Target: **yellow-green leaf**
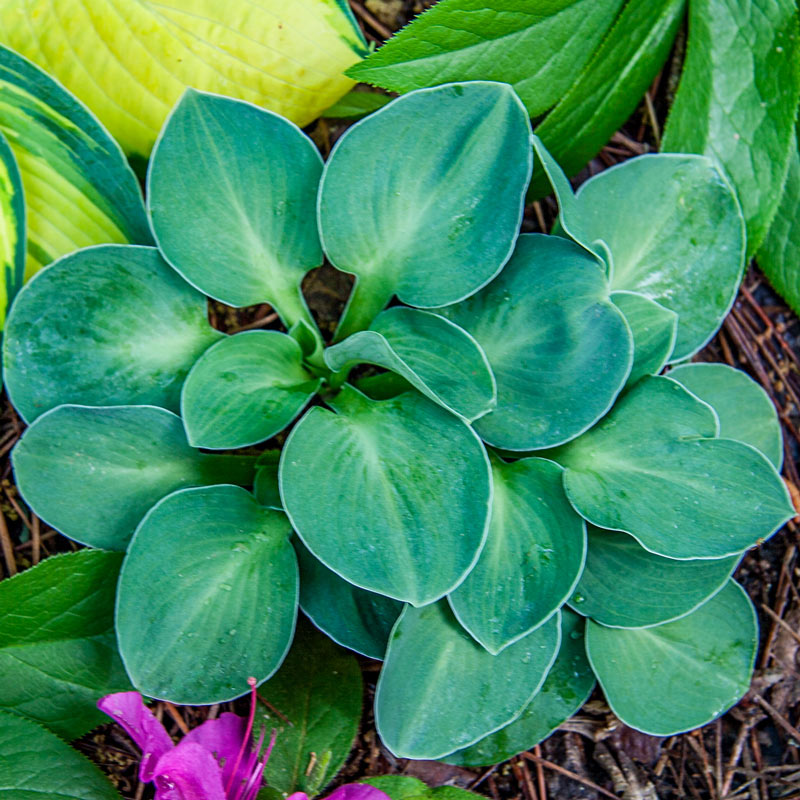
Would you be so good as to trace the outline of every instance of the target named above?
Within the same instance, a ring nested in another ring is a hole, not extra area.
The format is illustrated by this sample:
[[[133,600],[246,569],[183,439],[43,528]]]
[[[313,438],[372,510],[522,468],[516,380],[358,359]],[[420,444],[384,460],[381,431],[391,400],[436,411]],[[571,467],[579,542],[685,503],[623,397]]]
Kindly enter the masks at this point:
[[[0,132],[0,268],[2,272],[0,279],[0,329],[3,327],[9,305],[22,284],[25,262],[25,217],[24,196],[21,178],[13,153],[5,137]]]

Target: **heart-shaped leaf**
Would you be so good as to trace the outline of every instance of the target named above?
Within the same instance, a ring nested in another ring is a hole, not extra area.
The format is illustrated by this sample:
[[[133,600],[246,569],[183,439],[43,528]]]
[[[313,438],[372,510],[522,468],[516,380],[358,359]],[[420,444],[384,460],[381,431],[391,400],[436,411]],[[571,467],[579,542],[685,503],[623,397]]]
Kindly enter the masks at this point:
[[[719,716],[742,697],[749,688],[758,642],[758,626],[754,609],[747,595],[732,579],[721,591],[694,612],[676,621],[655,627],[635,629],[610,628],[588,621],[586,633],[587,654],[613,712],[628,726],[656,736],[667,736],[701,726]]]
[[[0,268],[2,268],[2,281],[0,281],[0,330],[2,328],[12,301],[22,285],[24,276],[26,255],[26,215],[22,179],[13,153],[5,137],[0,131]]]
[[[285,445],[280,464],[281,497],[294,528],[310,551],[333,571],[359,587],[417,605],[428,604],[454,590],[474,564],[486,537],[491,499],[491,479],[488,458],[477,436],[464,422],[413,391],[385,401],[373,401],[348,385],[335,397],[327,400],[337,413],[313,407],[294,428]]]
[[[562,468],[546,459],[529,458],[506,464],[495,457],[492,461],[493,488],[492,515],[486,544],[475,566],[458,588],[449,597],[450,604],[460,623],[490,652],[496,654],[540,625],[561,607],[572,592],[580,576],[586,553],[585,523],[570,506],[562,488]]]
[[[472,336],[453,323],[434,313],[398,306],[386,310],[377,316],[368,331],[357,332],[340,343],[325,350],[324,359],[329,368],[335,371],[348,370],[357,363],[368,363],[383,367],[400,375],[427,397],[471,422],[487,413],[496,403],[496,384],[485,353]]]
[[[356,124],[340,138],[325,167],[319,195],[319,225],[325,251],[332,264],[357,276],[356,288],[337,332],[338,340],[368,326],[394,293],[411,306],[434,307],[458,301],[475,292],[495,276],[511,255],[521,222],[525,190],[531,174],[530,126],[525,108],[509,85],[478,81],[420,90],[403,96]]]
[[[479,766],[492,765],[508,760],[518,753],[532,748],[544,739],[580,708],[589,697],[595,685],[595,678],[585,654],[584,637],[584,620],[566,609],[561,612],[562,635],[558,655],[540,691],[535,695],[519,717],[508,725],[468,748],[449,755],[445,759],[448,763],[466,766]]]
[[[180,418],[165,410],[149,406],[88,407],[78,406],[61,406],[41,416],[27,431],[11,453],[17,484],[24,499],[37,515],[65,535],[83,544],[114,550],[124,550],[137,525],[150,507],[167,494],[183,487],[232,482],[251,485],[254,458],[244,456],[206,455],[188,446]]]
[[[278,669],[290,645],[294,630],[299,589],[297,562],[289,540],[292,531],[284,514],[260,507],[249,493],[239,487],[226,485],[180,490],[163,499],[148,512],[133,537],[120,574],[116,611],[116,627],[121,655],[132,682],[143,694],[184,704],[206,704],[230,700],[245,693],[249,675],[263,681]]]
[[[769,461],[752,447],[733,440],[716,438],[718,422],[713,410],[670,378],[647,376],[641,379],[597,426],[578,439],[548,454],[567,468],[564,475],[566,492],[574,507],[590,522],[604,528],[629,532],[649,551],[674,559],[719,558],[738,553],[768,537],[795,514],[783,482]]]
[[[67,740],[75,739],[103,722],[105,717],[95,706],[101,695],[131,689],[118,653],[113,626],[113,609],[117,577],[122,560],[121,554],[85,550],[49,558],[37,566],[0,583],[0,707],[40,722]]]
[[[609,290],[600,264],[582,248],[563,238],[533,234],[520,236],[514,256],[500,275],[486,288],[464,302],[441,309],[440,313],[472,334],[485,351],[497,380],[498,394],[497,408],[474,423],[476,431],[491,445],[513,451],[532,450],[560,444],[582,433],[607,411],[624,384],[630,369],[633,347],[631,336],[623,315],[609,299]]]
[[[9,317],[4,340],[4,381],[13,404],[28,423],[49,409],[64,403],[95,405],[153,404],[175,411],[179,410],[181,386],[191,366],[210,345],[224,337],[208,323],[206,300],[168,267],[155,248],[115,245],[86,249],[64,257],[38,276],[21,291]],[[47,324],[41,324],[43,309],[47,309]]]
[[[393,630],[378,684],[375,701],[376,726],[385,745],[399,758],[436,759],[472,744],[516,719],[541,686],[556,656],[561,636],[559,614],[497,655],[490,654],[462,629],[445,601],[420,608],[406,607]]]
[[[725,585],[740,559],[738,555],[720,559],[676,560],[656,555],[642,548],[631,535],[624,533],[596,528],[590,525],[588,529],[588,551],[585,568],[571,601],[574,609],[606,626],[625,628],[636,628],[657,625],[677,619],[695,610]]]

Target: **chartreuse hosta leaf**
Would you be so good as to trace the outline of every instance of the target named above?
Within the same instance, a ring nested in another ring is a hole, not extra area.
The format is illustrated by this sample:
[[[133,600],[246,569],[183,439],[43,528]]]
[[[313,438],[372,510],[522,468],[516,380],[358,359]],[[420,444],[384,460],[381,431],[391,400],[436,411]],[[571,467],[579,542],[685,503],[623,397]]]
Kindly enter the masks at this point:
[[[4,383],[15,407],[28,423],[55,406],[66,403],[93,405],[152,404],[178,412],[181,386],[190,368],[206,348],[224,337],[208,323],[206,300],[168,267],[154,247],[108,245],[86,249],[65,257],[40,274],[21,291],[9,317],[3,348]]]
[[[181,401],[181,410],[189,441],[193,446],[214,449],[229,449],[247,446],[267,440],[285,428],[301,411],[322,383],[304,367],[301,346],[291,337],[277,331],[249,331],[223,339],[204,353],[191,370],[184,384]]]
[[[132,683],[144,694],[186,704],[205,704],[230,700],[245,692],[249,675],[262,682],[278,668],[291,644],[297,612],[298,586],[297,562],[289,538],[292,532],[284,513],[259,507],[252,495],[237,486],[223,485],[180,490],[166,497],[148,512],[132,538],[120,575],[116,608],[116,627],[120,651]]]
[[[754,608],[742,588],[731,579],[722,590],[692,613],[676,621],[655,627],[626,630],[606,627],[590,621],[586,631],[587,654],[612,710],[628,726],[656,736],[666,736],[700,726],[716,718],[741,698],[749,688],[758,642],[758,627]]]
[[[480,81],[421,90],[401,97],[350,128],[339,140],[324,169],[318,204],[319,225],[325,251],[333,266],[356,275],[356,286],[337,333],[338,339],[367,327],[395,293],[408,305],[434,307],[458,301],[475,292],[495,276],[511,255],[521,222],[525,192],[532,168],[529,119],[519,99],[508,85]]]
[[[300,570],[300,607],[315,625],[337,643],[371,658],[383,660],[390,632],[402,609],[401,603],[388,597],[361,589],[346,581],[329,569],[311,554],[298,538],[294,542]]]
[[[399,306],[380,312],[367,331],[358,332],[324,351],[325,362],[330,369],[346,373],[357,363],[371,363],[397,373],[430,399],[471,422],[487,413],[496,403],[496,386],[494,377],[483,349],[470,334],[450,321],[430,312]]]
[[[26,254],[26,216],[22,181],[14,155],[5,137],[0,132],[0,267],[2,271],[0,278],[0,330],[4,324],[11,302],[22,285],[24,275]]]
[[[172,0],[168,5],[150,0],[122,4],[109,0],[59,0],[57,11],[45,0],[34,0],[21,6],[14,0],[1,0],[0,5],[0,40],[55,73],[58,79],[95,111],[129,153],[147,156],[163,120],[186,86],[236,96],[274,110],[304,126],[353,86],[341,71],[358,61],[367,46],[346,5],[340,0],[276,0],[254,3],[243,0]]]
[[[17,483],[25,500],[37,515],[65,535],[83,544],[114,550],[124,550],[137,525],[151,506],[167,494],[183,487],[232,482],[248,485],[252,483],[254,459],[246,456],[203,454],[189,446],[180,418],[164,409],[148,406],[92,407],[65,405],[44,414],[27,429],[11,454]]]
[[[0,45],[0,131],[7,137],[18,163],[24,187],[27,216],[28,252],[26,275],[30,276],[43,265],[78,248],[105,242],[130,242],[148,244],[152,241],[138,184],[119,147],[87,109],[59,84],[36,66],[12,51]],[[17,26],[25,17],[16,3],[4,2],[0,4],[0,16],[13,17]],[[6,19],[0,25],[0,39],[10,30]],[[72,59],[59,57],[56,61],[65,65]],[[52,19],[49,12],[39,17]]]
[[[318,407],[312,408],[294,428],[283,449],[280,466],[280,486],[283,502],[295,530],[311,552],[336,573],[357,586],[419,606],[430,603],[454,589],[473,566],[485,541],[491,501],[490,464],[479,439],[466,423],[414,391],[383,401],[373,401],[346,384],[337,396],[325,400],[337,413]]]
[[[440,309],[440,313],[472,334],[486,352],[498,385],[497,408],[475,422],[475,430],[491,445],[514,451],[538,449],[562,443],[582,433],[608,410],[629,375],[633,350],[632,336],[622,314],[609,298],[609,288],[600,263],[584,249],[565,239],[537,234],[520,235],[514,256],[498,277],[482,291],[462,303]]]
[[[607,626],[626,628],[653,626],[685,616],[725,586],[739,559],[738,555],[720,559],[676,560],[656,555],[646,550],[626,533],[596,528],[590,525],[588,529],[588,551],[585,568],[571,601],[575,610]]]
[[[523,751],[528,750],[548,736],[584,704],[594,688],[596,681],[586,656],[584,641],[584,622],[582,618],[564,608],[561,613],[561,640],[558,655],[543,685],[516,720],[466,749],[448,755],[445,759],[448,763],[466,766],[482,766],[500,763]]]
[[[49,558],[37,566],[0,583],[0,708],[12,711],[40,722],[67,740],[77,738],[104,721],[104,715],[96,709],[97,699],[104,694],[131,689],[118,653],[113,626],[113,609],[117,577],[122,560],[121,554],[85,550]]]
[[[757,449],[730,439],[717,439],[718,421],[712,409],[670,378],[646,376],[618,401],[614,408],[597,426],[578,439],[548,454],[565,468],[565,488],[571,503],[586,519],[600,527],[625,531],[633,535],[646,549],[672,559],[719,558],[736,554],[769,536],[794,515],[788,494],[776,470]]]
[[[783,460],[783,438],[779,420],[774,406],[763,388],[744,372],[724,364],[695,363],[677,366],[669,372],[669,376],[713,408],[719,417],[721,437],[733,439],[750,444],[764,454],[777,469],[781,468]]]
[[[582,570],[586,551],[585,523],[569,505],[562,486],[562,469],[555,463],[539,458],[529,458],[510,463],[494,458],[492,462],[493,488],[492,515],[486,544],[474,568],[448,599],[460,623],[489,651],[496,654],[540,625],[560,608],[573,590]]]
[[[497,655],[492,655],[471,638],[457,622],[445,600],[422,608],[407,607],[393,629],[377,688],[375,703],[376,726],[385,745],[398,757],[434,759],[470,745],[516,719],[541,686],[555,659],[561,638],[559,614]]]

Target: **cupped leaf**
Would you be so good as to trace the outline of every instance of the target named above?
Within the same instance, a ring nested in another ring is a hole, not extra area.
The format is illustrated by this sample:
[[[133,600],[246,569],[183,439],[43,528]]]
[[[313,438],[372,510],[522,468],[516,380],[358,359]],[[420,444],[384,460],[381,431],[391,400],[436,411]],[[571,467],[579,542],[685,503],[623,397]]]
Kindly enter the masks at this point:
[[[76,739],[106,719],[96,706],[99,696],[132,688],[118,654],[113,625],[113,609],[117,577],[122,560],[121,554],[85,550],[49,558],[37,566],[0,583],[0,708],[20,714],[43,724],[67,740]]]
[[[600,529],[590,525],[588,529],[588,551],[585,568],[571,601],[572,608],[606,626],[624,628],[649,627],[677,619],[693,611],[726,585],[741,556],[737,555],[721,559],[675,560],[656,555],[646,550],[631,536],[625,533]]]
[[[368,326],[394,293],[411,306],[433,307],[455,302],[476,291],[498,273],[512,253],[522,216],[524,197],[532,166],[529,119],[519,99],[508,85],[480,81],[420,90],[401,97],[350,128],[339,140],[325,167],[318,202],[319,225],[325,251],[334,266],[356,275],[357,283],[336,337],[340,339]]]
[[[260,507],[249,493],[237,486],[225,485],[179,490],[154,505],[139,525],[129,547],[120,575],[116,608],[116,627],[121,655],[134,686],[145,695],[184,704],[206,704],[230,700],[245,693],[249,675],[261,682],[277,670],[290,646],[295,626],[299,588],[297,562],[289,540],[291,530],[284,514]]]
[[[12,301],[22,285],[24,276],[26,255],[26,215],[22,179],[13,153],[5,137],[0,131],[0,266],[2,270],[2,278],[0,282],[0,330],[2,328]]]
[[[471,335],[453,323],[434,313],[398,306],[386,310],[377,316],[368,330],[356,333],[324,352],[325,363],[335,371],[346,370],[358,363],[369,363],[386,368],[405,378],[409,383],[430,399],[471,422],[487,413],[496,403],[496,387],[495,380],[484,351]]]
[[[561,613],[562,636],[558,655],[540,691],[536,693],[519,717],[508,725],[469,747],[446,756],[447,763],[465,766],[488,766],[508,760],[518,753],[530,749],[550,735],[555,729],[572,716],[588,699],[595,685],[595,678],[586,656],[584,642],[584,621],[577,615],[564,608]]]
[[[108,779],[93,763],[54,734],[34,722],[0,710],[0,799],[5,800],[35,800],[42,798],[65,800],[120,800],[120,796]]]
[[[393,630],[378,684],[375,701],[376,726],[385,745],[398,757],[436,759],[472,744],[517,718],[542,685],[555,659],[561,638],[559,614],[497,655],[490,654],[461,628],[444,600],[421,608],[406,607]]]
[[[413,391],[385,401],[373,401],[348,385],[335,397],[327,400],[337,413],[313,407],[294,428],[283,449],[280,466],[280,493],[293,526],[309,550],[334,572],[359,587],[417,605],[429,604],[454,589],[473,566],[485,540],[491,501],[491,479],[488,458],[477,436],[464,422]]]
[[[395,600],[354,586],[329,569],[311,554],[299,539],[295,538],[294,543],[300,570],[300,607],[313,623],[336,643],[368,657],[379,660],[383,659],[391,630],[402,610],[402,604]]]
[[[605,627],[589,620],[586,632],[587,654],[613,712],[628,726],[652,735],[667,736],[701,726],[719,716],[742,697],[749,688],[758,642],[758,624],[753,606],[743,589],[731,579],[721,591],[694,612],[676,621],[655,627],[625,630]]]
[[[540,625],[560,608],[571,594],[580,576],[586,553],[585,523],[570,506],[562,487],[562,468],[546,459],[529,458],[506,464],[495,457],[492,462],[493,488],[492,515],[486,544],[474,568],[448,599],[459,622],[488,650],[496,654]]]
[[[351,750],[358,731],[361,717],[363,688],[361,670],[354,656],[338,647],[300,617],[293,644],[280,670],[260,689],[260,693],[270,704],[271,708],[259,704],[254,735],[258,736],[260,723],[277,732],[276,742],[264,772],[267,785],[287,794],[300,790],[313,797],[331,781],[343,766]]]
[[[694,363],[677,366],[669,372],[669,377],[675,380],[714,409],[718,416],[720,424],[720,436],[749,444],[764,454],[779,471],[783,461],[783,438],[780,424],[774,405],[762,387],[744,372],[724,364]]]
[[[314,220],[316,195],[323,162],[312,141],[288,120],[243,101],[187,90],[169,117],[155,147],[148,172],[148,206],[155,238],[167,261],[193,285],[217,300],[239,307],[266,302],[274,306],[288,327],[301,319],[314,326],[299,289],[303,274],[322,263],[322,253]]]
[[[631,335],[622,313],[609,301],[609,290],[600,263],[577,244],[559,237],[528,234],[520,236],[515,254],[503,271],[488,287],[462,303],[440,309],[440,313],[472,334],[486,353],[497,381],[498,395],[497,408],[475,422],[475,429],[488,444],[512,451],[532,450],[559,444],[577,436],[607,412],[624,384],[630,369],[633,347]]]
[[[647,550],[676,559],[721,558],[738,553],[771,535],[795,513],[782,480],[768,460],[753,447],[728,439],[717,439],[718,421],[712,409],[670,378],[645,376],[617,403],[612,411],[594,428],[575,441],[549,453],[549,457],[566,467],[564,478],[566,492],[575,509],[596,526],[631,533]]]
[[[91,247],[65,257],[40,274],[21,291],[8,319],[3,348],[4,380],[10,399],[23,418],[29,422],[58,405],[68,403],[91,405],[153,404],[175,411],[179,410],[181,386],[194,361],[212,344],[224,337],[208,323],[206,300],[168,267],[155,248],[119,245]]]
[[[137,525],[151,506],[167,494],[181,488],[227,482],[251,485],[254,459],[244,456],[204,455],[189,446],[179,417],[163,409],[146,406],[87,407],[64,405],[44,414],[26,431],[11,453],[17,484],[24,499],[38,516],[65,535],[83,544],[114,550],[124,550]]]
[[[248,331],[222,340],[204,353],[191,370],[184,384],[181,400],[181,410],[189,442],[192,446],[213,449],[234,449],[265,441],[281,431],[301,412],[320,386],[321,380],[313,376],[303,365],[303,353],[298,343],[288,335],[275,331]]]

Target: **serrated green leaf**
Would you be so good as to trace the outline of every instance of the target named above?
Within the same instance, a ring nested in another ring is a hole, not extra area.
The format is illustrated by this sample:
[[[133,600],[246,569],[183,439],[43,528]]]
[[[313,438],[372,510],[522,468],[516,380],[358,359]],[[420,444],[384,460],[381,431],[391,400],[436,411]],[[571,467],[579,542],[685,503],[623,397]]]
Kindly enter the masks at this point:
[[[391,95],[375,92],[352,90],[322,113],[322,118],[339,119],[359,119],[381,108],[393,99]]]
[[[22,179],[13,153],[5,137],[0,131],[0,267],[2,271],[0,282],[0,330],[4,325],[10,305],[23,283],[25,267],[27,235],[26,230],[26,217]]]

